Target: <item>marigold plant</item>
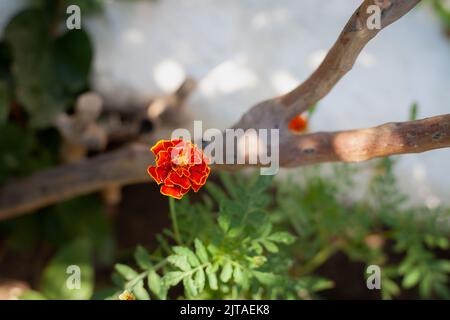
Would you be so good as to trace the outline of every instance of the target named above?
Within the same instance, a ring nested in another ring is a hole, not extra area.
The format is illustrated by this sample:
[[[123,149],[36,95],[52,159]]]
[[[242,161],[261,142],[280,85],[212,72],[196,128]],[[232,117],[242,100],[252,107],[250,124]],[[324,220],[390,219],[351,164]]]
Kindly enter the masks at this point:
[[[148,166],[148,173],[158,184],[162,184],[160,191],[163,195],[169,196],[180,200],[191,188],[196,193],[205,183],[210,173],[209,160],[199,148],[194,143],[178,139],[176,140],[161,140],[154,145],[151,149],[155,156],[156,166]]]

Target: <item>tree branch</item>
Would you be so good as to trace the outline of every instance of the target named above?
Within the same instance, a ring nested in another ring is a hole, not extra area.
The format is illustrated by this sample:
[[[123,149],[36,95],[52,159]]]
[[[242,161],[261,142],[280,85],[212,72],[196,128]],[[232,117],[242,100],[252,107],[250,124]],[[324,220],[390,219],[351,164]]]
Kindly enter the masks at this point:
[[[373,128],[333,132],[320,132],[311,134],[292,136],[292,140],[284,141],[280,149],[280,164],[284,167],[294,167],[311,164],[327,162],[359,162],[369,160],[374,158],[400,154],[419,153],[435,149],[450,147],[450,114],[418,120],[405,122],[387,123]]]
[[[61,166],[36,173],[29,177],[11,182],[0,188],[0,220],[10,218],[68,199],[81,195],[99,191],[111,185],[127,185],[150,180],[145,168],[155,161],[147,145],[135,144],[116,151],[106,153],[90,159],[86,159],[76,163]]]
[[[421,0],[365,0],[351,17],[336,41],[317,70],[303,83],[293,90],[280,98],[282,104],[289,107],[288,119],[305,111],[328,94],[335,85],[347,72],[351,70],[360,53],[370,40],[376,36],[380,31],[403,16],[411,10]],[[368,29],[367,24],[367,20],[369,16],[366,9],[371,5],[377,5],[381,10],[381,29]]]
[[[383,29],[403,16],[421,1],[419,0],[365,0],[350,18],[337,40],[317,70],[305,81],[289,93],[263,102],[254,106],[241,117],[240,121],[233,127],[246,129],[251,127],[260,128],[278,128],[282,130],[287,127],[287,123],[295,116],[307,110],[329,93],[335,85],[353,66],[358,56],[367,43]],[[369,30],[367,26],[367,8],[372,5],[378,5],[381,11],[381,29],[375,29]],[[281,136],[285,132],[280,132]]]
[[[374,128],[335,132],[323,132],[301,135],[292,135],[291,141],[284,141],[280,146],[280,166],[285,167],[294,167],[325,162],[356,162],[368,160],[373,158],[397,154],[417,153],[440,148],[450,147],[450,114],[425,119],[399,123],[389,123]],[[125,185],[151,181],[145,170],[154,160],[148,146],[136,144],[125,148],[76,163],[55,168],[34,174],[30,177],[21,179],[11,182],[0,188],[0,220],[11,218],[69,198],[101,190],[110,185]]]

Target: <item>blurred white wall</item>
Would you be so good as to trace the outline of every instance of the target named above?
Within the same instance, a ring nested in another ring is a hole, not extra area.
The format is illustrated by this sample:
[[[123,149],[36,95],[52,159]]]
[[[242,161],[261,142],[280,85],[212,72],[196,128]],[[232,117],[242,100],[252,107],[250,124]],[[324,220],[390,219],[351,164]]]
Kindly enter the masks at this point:
[[[193,118],[205,121],[205,126],[224,128],[234,123],[248,107],[262,100],[288,91],[308,76],[320,62],[361,0],[226,0],[158,0],[156,1],[107,1],[104,15],[85,20],[94,38],[96,57],[93,78],[95,87],[111,101],[121,104],[131,101],[146,101],[149,97],[176,89],[186,74],[199,80],[199,87],[189,103]],[[365,48],[353,69],[320,104],[312,124],[312,130],[337,130],[371,126],[391,121],[402,121],[407,119],[411,104],[416,101],[420,107],[420,118],[450,112],[450,39],[444,38],[439,21],[428,6],[421,6],[382,32]],[[438,150],[422,154],[401,156],[397,171],[403,189],[420,202],[424,202],[432,207],[443,203],[450,204],[450,150]],[[0,21],[7,10],[0,5]],[[0,0],[10,2],[12,8],[17,6],[13,0]]]

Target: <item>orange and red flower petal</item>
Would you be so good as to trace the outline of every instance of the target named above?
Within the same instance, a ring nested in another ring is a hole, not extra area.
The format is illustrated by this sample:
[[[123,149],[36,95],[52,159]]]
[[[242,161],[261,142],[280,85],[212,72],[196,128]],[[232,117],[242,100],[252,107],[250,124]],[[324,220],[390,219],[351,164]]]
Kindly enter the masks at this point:
[[[194,192],[198,192],[198,190],[203,186],[198,184],[192,183],[191,186],[194,191]]]
[[[203,164],[193,166],[189,169],[190,175],[189,177],[191,181],[195,183],[200,185],[204,184],[206,180],[205,177],[207,178],[209,174],[209,168],[205,163],[201,163]]]
[[[174,185],[182,187],[184,189],[189,189],[189,188],[191,185],[189,178],[185,177],[180,177],[173,171],[171,171],[168,175],[165,181],[165,184],[168,185]]]
[[[179,186],[172,186],[162,185],[160,191],[163,195],[174,197],[172,198],[180,199],[190,190],[188,189],[184,189]]]
[[[156,157],[160,151],[167,150],[168,147],[173,146],[173,142],[170,140],[159,140],[151,149],[151,150],[154,154]]]
[[[156,166],[170,165],[170,155],[168,151],[160,151],[157,156],[156,162]]]
[[[149,174],[158,184],[162,182],[159,178],[156,172],[157,167],[155,166],[149,166],[147,170]]]

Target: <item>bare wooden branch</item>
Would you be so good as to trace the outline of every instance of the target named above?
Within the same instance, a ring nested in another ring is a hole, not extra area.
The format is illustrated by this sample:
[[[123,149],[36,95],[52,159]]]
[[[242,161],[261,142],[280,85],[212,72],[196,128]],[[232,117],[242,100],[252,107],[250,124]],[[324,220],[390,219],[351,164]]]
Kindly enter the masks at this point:
[[[136,144],[131,146],[72,164],[65,165],[37,173],[29,177],[12,182],[0,188],[0,220],[13,217],[80,195],[102,190],[111,185],[127,185],[141,182],[146,180],[150,181],[146,171],[147,166],[154,161],[148,146]]]
[[[394,154],[417,153],[440,148],[450,147],[450,114],[425,119],[399,123],[390,123],[374,128],[335,132],[323,132],[301,135],[291,135],[291,140],[282,142],[280,146],[280,166],[285,167],[292,167],[325,162],[357,162]],[[125,148],[74,164],[67,165],[34,174],[30,177],[11,182],[0,188],[0,220],[17,216],[69,198],[101,190],[111,185],[120,186],[143,182],[152,182],[146,172],[146,167],[154,161],[148,146],[136,144]]]
[[[400,154],[419,153],[435,149],[450,147],[450,114],[413,121],[390,123],[371,128],[336,132],[321,132],[310,134],[293,136],[289,141],[284,141],[280,148],[280,164],[284,167],[294,167],[325,162],[359,162],[381,157]]]
[[[358,56],[367,43],[378,34],[381,30],[402,17],[421,1],[419,0],[365,0],[351,17],[336,41],[319,67],[309,78],[289,93],[260,103],[249,109],[234,127],[239,128],[278,128],[283,129],[293,117],[307,110],[329,93],[335,85],[353,66]],[[372,5],[377,5],[381,11],[381,29],[369,29],[366,22],[368,17],[367,8]]]
[[[351,17],[336,41],[317,70],[303,83],[293,90],[280,98],[282,104],[290,108],[287,117],[290,118],[305,111],[321,99],[326,96],[335,85],[347,72],[351,70],[357,58],[362,50],[372,38],[374,38],[381,30],[402,17],[420,2],[420,0],[365,0]],[[372,5],[377,5],[381,11],[381,29],[374,28],[369,30],[367,23],[369,16],[368,7]]]

